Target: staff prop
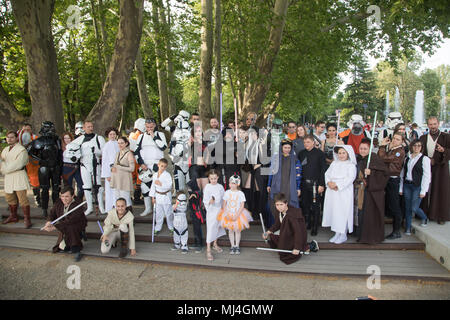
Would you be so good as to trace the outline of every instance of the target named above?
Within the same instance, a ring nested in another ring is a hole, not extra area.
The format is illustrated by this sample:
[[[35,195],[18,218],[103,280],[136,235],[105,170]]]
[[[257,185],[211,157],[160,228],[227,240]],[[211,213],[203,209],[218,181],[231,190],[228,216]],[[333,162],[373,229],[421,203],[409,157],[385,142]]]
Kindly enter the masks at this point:
[[[257,250],[270,251],[275,252],[288,253],[292,254],[293,250],[274,249],[270,248],[258,247],[256,248]],[[304,254],[304,252],[300,251],[299,254]]]
[[[156,210],[156,204],[154,204],[153,207],[153,214],[152,229],[152,243],[154,243],[154,235],[155,231],[154,233],[155,226]]]
[[[374,122],[372,130],[371,142],[370,147],[368,158],[367,165],[367,170],[369,167],[369,163],[370,165],[371,158],[373,147],[373,142],[375,134],[376,121],[377,117],[377,111],[375,111]],[[367,175],[364,176],[367,178]]]
[[[83,202],[63,215],[50,223],[53,225],[54,224],[68,215],[80,207],[87,203],[87,201],[85,201]],[[43,227],[39,230],[43,230],[45,228]]]
[[[266,235],[266,232],[263,218],[261,213],[259,213],[262,227],[264,235],[265,233]],[[266,244],[268,241],[266,238],[265,240]]]
[[[338,115],[337,122],[336,139],[336,145],[337,143],[339,138],[340,122],[341,110],[338,109],[337,111]]]

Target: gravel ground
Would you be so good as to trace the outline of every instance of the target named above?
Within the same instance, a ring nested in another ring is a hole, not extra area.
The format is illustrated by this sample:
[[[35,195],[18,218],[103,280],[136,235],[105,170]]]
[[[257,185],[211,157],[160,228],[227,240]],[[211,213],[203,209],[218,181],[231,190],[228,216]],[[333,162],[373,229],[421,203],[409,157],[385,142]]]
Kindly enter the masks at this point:
[[[71,254],[58,254],[22,249],[0,248],[0,300],[13,299],[132,299],[161,300],[204,299],[208,300],[219,299],[227,300],[256,299],[347,299],[352,300],[359,296],[371,295],[379,299],[450,299],[450,282],[441,281],[381,280],[381,289],[368,290],[366,286],[366,278],[312,276],[255,272],[228,271],[159,265],[151,263],[130,262],[97,257],[84,257],[77,265],[80,269],[80,289],[67,289],[67,280],[74,275],[67,272],[68,267],[75,264]]]

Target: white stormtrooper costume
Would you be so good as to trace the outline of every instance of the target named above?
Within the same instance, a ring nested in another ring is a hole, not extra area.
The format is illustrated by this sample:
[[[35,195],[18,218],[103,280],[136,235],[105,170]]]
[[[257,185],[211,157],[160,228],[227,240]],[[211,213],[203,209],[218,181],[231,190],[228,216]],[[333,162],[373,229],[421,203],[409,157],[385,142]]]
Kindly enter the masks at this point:
[[[134,131],[130,133],[128,139],[130,144],[129,148],[133,153],[136,149],[139,136],[144,132],[145,132],[145,120],[146,119],[140,118],[135,121],[134,126]]]
[[[174,165],[174,172],[175,190],[177,191],[184,190],[187,182],[189,182],[189,178],[188,174],[189,170],[188,157],[189,149],[188,144],[190,136],[190,132],[189,119],[190,115],[187,111],[181,110],[177,116],[172,116],[164,120],[161,125],[165,130],[171,133],[171,137],[169,155]],[[170,127],[172,121],[176,124]]]
[[[164,158],[164,151],[167,147],[166,139],[164,134],[155,129],[153,138],[149,133],[145,132],[139,136],[136,148],[134,152],[135,157],[139,166],[144,164],[151,170],[156,172],[158,170],[157,165],[158,161],[162,158]],[[147,216],[151,211],[151,203],[149,194],[152,183],[151,181],[149,182],[141,184],[142,194],[144,198],[145,209],[140,216]],[[156,123],[152,118],[150,122]]]
[[[378,139],[379,143],[380,143],[387,137],[392,138],[392,135],[394,131],[396,125],[403,122],[402,116],[400,112],[392,112],[390,113],[389,113],[385,123],[387,128],[385,128],[379,132]]]
[[[173,219],[174,232],[173,236],[174,240],[174,249],[181,249],[183,253],[187,253],[188,249],[187,242],[188,244],[188,224],[186,216],[187,206],[187,196],[183,193],[178,195],[177,200],[177,204],[176,208],[173,212],[174,220]]]
[[[92,190],[98,190],[97,197],[100,212],[105,214],[103,194],[104,189],[101,185],[101,163],[100,159],[102,154],[102,150],[105,144],[105,141],[103,137],[93,133],[89,135],[83,134],[66,146],[66,151],[69,150],[64,157],[73,159],[77,154],[81,155],[80,164],[81,162],[80,168],[83,184],[83,188],[87,203],[87,209],[85,213],[86,216],[93,212],[93,199]],[[78,149],[80,153],[77,152]]]

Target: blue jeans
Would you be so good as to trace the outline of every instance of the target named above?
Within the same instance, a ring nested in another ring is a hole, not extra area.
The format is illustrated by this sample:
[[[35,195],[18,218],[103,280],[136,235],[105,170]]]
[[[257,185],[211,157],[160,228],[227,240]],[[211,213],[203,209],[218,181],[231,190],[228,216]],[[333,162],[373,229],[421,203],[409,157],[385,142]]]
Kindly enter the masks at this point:
[[[406,230],[410,230],[411,228],[412,214],[413,212],[419,216],[423,220],[427,219],[427,217],[423,210],[419,207],[422,200],[420,197],[420,193],[421,187],[413,184],[406,184],[406,182],[403,186],[403,191],[405,202],[405,210]]]

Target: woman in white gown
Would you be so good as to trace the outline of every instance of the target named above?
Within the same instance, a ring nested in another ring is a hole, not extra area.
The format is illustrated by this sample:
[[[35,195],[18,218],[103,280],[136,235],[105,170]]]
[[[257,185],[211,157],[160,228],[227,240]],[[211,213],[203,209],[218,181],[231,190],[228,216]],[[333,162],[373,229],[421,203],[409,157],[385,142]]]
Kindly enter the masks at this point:
[[[354,194],[353,183],[356,177],[357,172],[356,163],[356,158],[352,146],[348,145],[338,145],[334,147],[334,159],[329,168],[325,173],[325,182],[327,187],[325,195],[322,227],[331,227],[331,230],[337,233],[328,241],[338,244],[345,242],[347,239],[347,232],[353,233],[353,226]]]
[[[111,178],[111,166],[114,162],[119,149],[117,140],[119,133],[116,128],[111,127],[106,130],[105,134],[108,138],[108,142],[104,146],[102,152],[102,163],[101,178],[104,178],[105,190],[105,211],[108,212],[112,209],[115,203],[115,191],[111,188],[110,184]]]

